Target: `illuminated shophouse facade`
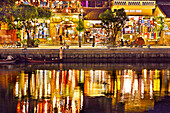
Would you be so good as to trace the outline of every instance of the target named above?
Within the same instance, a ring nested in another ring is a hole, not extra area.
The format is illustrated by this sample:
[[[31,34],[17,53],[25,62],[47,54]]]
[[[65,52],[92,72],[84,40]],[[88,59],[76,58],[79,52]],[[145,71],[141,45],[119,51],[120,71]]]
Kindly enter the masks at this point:
[[[163,42],[164,45],[170,45],[170,7],[169,9],[170,5],[170,0],[169,2],[163,1],[165,2],[161,1],[163,2],[158,2],[155,10],[153,14],[155,17],[163,17],[162,20],[164,26],[163,31],[162,30],[161,35]],[[159,21],[155,21],[155,26],[158,30],[159,29],[161,25],[160,22],[161,20],[157,20]]]
[[[96,42],[100,43],[104,41],[107,35],[105,30],[101,28],[99,14],[102,13],[108,9],[114,10],[115,9],[124,8],[127,15],[129,19],[126,23],[124,28],[123,28],[116,41],[122,39],[127,40],[131,42],[135,40],[138,36],[142,36],[147,44],[166,44],[164,39],[169,35],[169,31],[164,32],[161,37],[161,33],[157,31],[155,27],[156,25],[154,21],[154,16],[158,16],[161,14],[167,19],[164,21],[169,21],[169,16],[158,6],[153,14],[153,11],[155,8],[157,2],[159,6],[160,1],[150,0],[144,0],[140,1],[134,0],[111,0],[113,1],[105,0],[80,0],[82,1],[76,0],[55,0],[51,1],[47,0],[20,0],[15,3],[18,4],[22,3],[27,4],[31,4],[39,7],[43,7],[50,8],[53,13],[53,15],[49,20],[45,19],[38,19],[36,25],[37,25],[35,38],[41,39],[41,43],[49,41],[55,44],[59,44],[59,35],[62,35],[63,39],[66,43],[70,45],[79,43],[79,31],[76,30],[77,24],[79,20],[79,14],[84,14],[80,18],[84,20],[85,31],[81,33],[82,41],[84,43],[91,43],[93,36],[96,36]],[[21,33],[21,39],[26,39],[27,37],[26,32],[25,34],[24,29]],[[8,26],[2,25],[1,28],[5,29]],[[33,29],[29,36],[33,37]]]
[[[35,20],[34,24],[32,21],[32,24],[33,28],[32,26],[31,30],[29,34],[30,38],[33,39],[37,38],[41,40],[41,41],[46,40],[50,37],[50,25],[49,27],[50,20],[48,19],[43,18],[45,19],[35,19],[34,22]],[[16,5],[24,4],[27,5],[33,5],[37,7],[41,7],[48,8],[48,10],[51,6],[52,4],[53,3],[48,0],[16,0]],[[20,29],[20,38],[21,40],[26,39],[27,39],[27,32],[26,34],[24,27],[21,31]],[[34,33],[34,29],[35,31],[35,36]]]
[[[143,37],[146,43],[145,44],[153,42],[158,41],[161,43],[161,37],[160,37],[158,32],[155,31],[153,20],[153,10],[155,9],[156,1],[154,0],[114,0],[112,1],[112,5],[111,8],[113,12],[115,8],[116,9],[124,8],[127,16],[128,16],[129,20],[130,21],[126,21],[125,26],[122,30],[122,31],[117,39],[118,40],[122,39],[125,40],[132,42],[133,41],[138,37],[141,36]]]
[[[106,31],[102,29],[100,25],[101,21],[99,17],[99,14],[104,12],[105,11],[110,7],[110,3],[109,0],[59,0],[55,0],[51,1],[47,0],[21,0],[16,2],[18,4],[22,3],[27,4],[31,4],[39,7],[43,7],[50,8],[53,14],[53,16],[49,19],[51,20],[42,19],[38,19],[37,21],[36,34],[35,38],[39,38],[42,44],[43,43],[47,43],[47,41],[53,42],[51,43],[54,44],[59,44],[60,40],[59,36],[62,35],[63,43],[65,42],[69,45],[76,44],[76,46],[79,42],[79,33],[81,38],[82,43],[86,43],[91,42],[94,35],[97,37],[97,41],[98,41],[102,42],[106,37]],[[84,23],[85,31],[80,32],[76,30],[77,24],[78,26],[79,19],[82,19]],[[22,35],[23,39],[27,37],[26,32],[25,34],[23,30]],[[80,13],[83,16],[79,16]],[[32,36],[33,36],[33,32],[32,35],[30,34]]]
[[[79,17],[81,20],[82,18],[82,17],[80,18],[79,15],[82,11],[81,6],[81,2],[78,1],[80,0],[51,0],[53,1],[47,0],[19,0],[21,1],[17,1],[16,4],[20,4],[20,3],[32,5],[39,7],[49,8],[52,12],[52,16],[49,20],[45,19],[38,19],[36,23],[36,34],[35,38],[39,38],[41,42],[41,43],[45,43],[49,42],[55,44],[59,44],[59,35],[62,35],[62,40],[69,44],[76,43],[78,43],[78,34],[79,34],[76,28],[78,24],[75,22],[79,21]],[[22,35],[23,39],[27,39],[26,33],[23,30]],[[33,37],[33,31],[32,34],[29,35],[32,37]]]
[[[54,16],[50,18],[50,37],[52,38],[53,42],[55,42],[59,44],[59,36],[62,35],[63,41],[70,45],[71,44],[78,44],[79,42],[79,31],[76,30],[76,28],[78,24],[79,20],[80,20],[84,17],[80,15],[82,15],[83,11],[81,8],[81,2],[77,0],[72,0],[74,1],[68,0],[62,0],[58,1],[54,1],[53,4],[52,9],[51,9],[54,15]]]
[[[101,23],[101,19],[99,17],[100,13],[102,13],[106,11],[108,9],[110,9],[110,4],[109,0],[82,0],[81,3],[82,6],[84,11],[83,13],[84,15],[84,24],[85,28],[84,35],[84,43],[92,43],[93,38],[95,35],[96,39],[95,41],[98,43],[102,43],[105,40],[107,35],[106,30],[102,29]]]

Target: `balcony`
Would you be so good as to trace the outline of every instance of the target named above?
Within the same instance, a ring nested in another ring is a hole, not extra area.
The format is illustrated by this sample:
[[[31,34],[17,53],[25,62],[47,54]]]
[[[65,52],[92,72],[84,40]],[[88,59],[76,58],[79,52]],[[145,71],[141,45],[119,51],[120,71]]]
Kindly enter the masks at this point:
[[[132,1],[124,0],[119,0],[121,1],[115,0],[114,3],[114,5],[123,5],[136,6],[153,6],[157,3],[153,0],[149,1],[141,0],[143,1],[137,0],[130,0]]]
[[[77,8],[53,8],[52,11],[54,13],[80,13],[80,10]]]

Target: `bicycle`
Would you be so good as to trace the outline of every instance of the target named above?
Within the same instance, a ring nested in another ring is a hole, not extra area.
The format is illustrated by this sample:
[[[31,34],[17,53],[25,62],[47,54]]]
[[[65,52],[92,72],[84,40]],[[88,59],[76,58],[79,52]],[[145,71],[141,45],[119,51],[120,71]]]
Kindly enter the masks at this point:
[[[11,39],[8,45],[8,49],[9,48],[13,47],[13,44]]]
[[[13,49],[14,48],[18,47],[17,46],[17,41],[13,41],[15,42],[12,44]]]
[[[5,40],[2,46],[3,48],[7,48],[7,44]]]

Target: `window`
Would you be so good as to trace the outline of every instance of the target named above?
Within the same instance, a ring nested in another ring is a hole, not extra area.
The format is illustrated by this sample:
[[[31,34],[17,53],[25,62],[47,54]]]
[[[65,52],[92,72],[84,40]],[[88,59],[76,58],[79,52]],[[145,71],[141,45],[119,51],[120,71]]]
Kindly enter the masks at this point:
[[[81,6],[86,7],[86,1],[82,1],[81,4]]]
[[[129,12],[129,10],[125,10],[125,12]]]
[[[136,12],[142,12],[142,10],[136,10]]]
[[[102,1],[96,1],[96,7],[102,7]]]
[[[135,10],[130,10],[130,12],[135,12]]]
[[[93,1],[88,1],[88,6],[91,7],[95,7],[95,2]]]

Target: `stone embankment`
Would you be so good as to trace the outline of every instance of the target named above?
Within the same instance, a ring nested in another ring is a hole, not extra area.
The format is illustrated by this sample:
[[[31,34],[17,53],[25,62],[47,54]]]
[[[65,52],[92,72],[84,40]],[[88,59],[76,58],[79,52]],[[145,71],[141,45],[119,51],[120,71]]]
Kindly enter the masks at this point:
[[[68,62],[72,63],[77,62],[85,63],[92,62],[101,62],[116,63],[125,62],[123,63],[130,62],[163,62],[168,63],[170,60],[170,49],[166,48],[131,48],[125,49],[127,48],[124,48],[120,49],[64,49],[63,52],[63,62]],[[34,49],[28,48],[30,49],[0,49],[0,56],[1,58],[5,58],[9,55],[11,55],[14,57],[18,57],[18,56],[30,58],[38,58],[42,59],[49,58],[59,58],[60,52],[60,50],[58,49]]]

